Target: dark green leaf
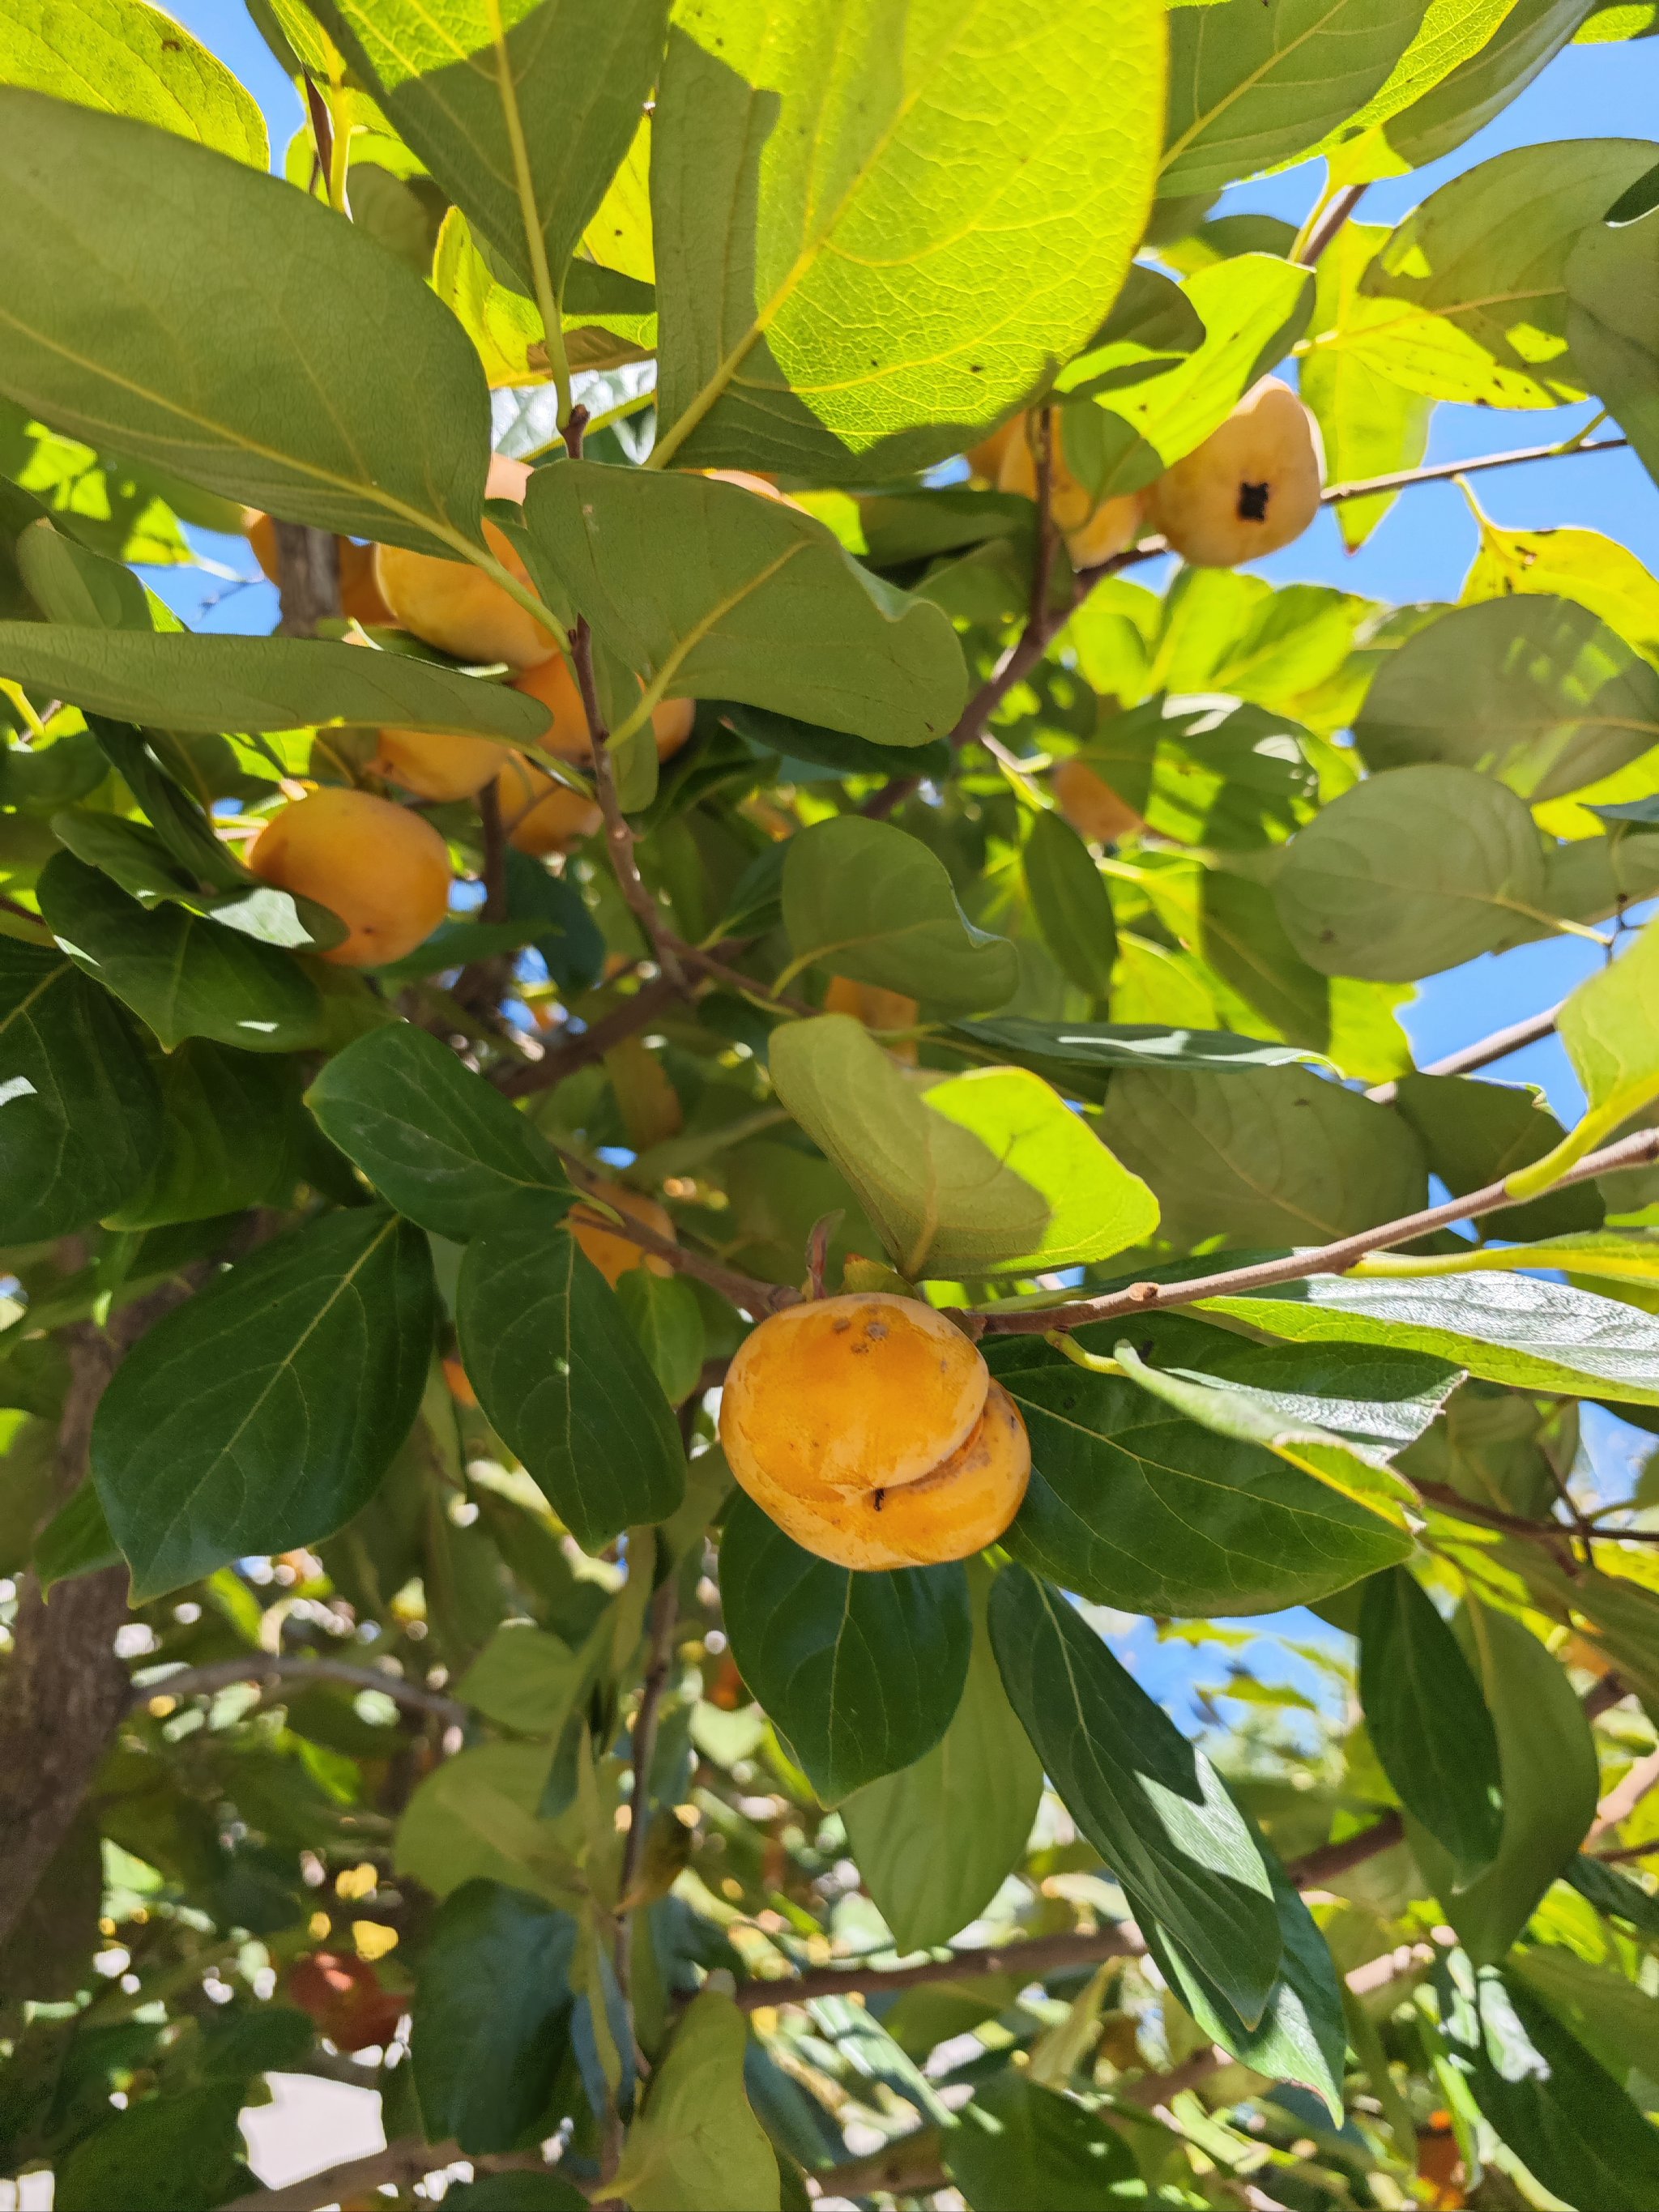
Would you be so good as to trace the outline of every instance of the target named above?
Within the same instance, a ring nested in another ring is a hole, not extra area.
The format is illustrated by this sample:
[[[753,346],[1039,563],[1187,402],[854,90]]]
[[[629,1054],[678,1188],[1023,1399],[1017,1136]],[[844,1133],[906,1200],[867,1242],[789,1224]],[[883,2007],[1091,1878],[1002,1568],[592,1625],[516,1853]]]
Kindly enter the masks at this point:
[[[262,1202],[281,1203],[288,1197],[298,1170],[292,1153],[298,1088],[290,1064],[262,1055],[237,1052],[194,1036],[165,1056],[158,1071],[165,1120],[146,1182],[104,1217],[107,1226],[126,1231],[230,1215]]]
[[[1602,1915],[1624,1920],[1642,1936],[1650,1940],[1659,1936],[1659,1899],[1625,1874],[1591,1855],[1579,1853],[1565,1870],[1563,1877]]]
[[[1220,1236],[1237,1245],[1315,1244],[1410,1213],[1426,1202],[1426,1173],[1420,1147],[1412,1132],[1389,1110],[1305,1069],[1255,1068],[1224,1076],[1212,1072],[1125,1072],[1113,1079],[1098,1125],[1103,1139],[1156,1192],[1163,1212],[1162,1234],[1182,1249]]]
[[[1272,1851],[1261,1846],[1272,1880],[1284,1948],[1281,1968],[1260,2021],[1250,2026],[1161,1929],[1148,1929],[1149,1946],[1170,1983],[1204,2032],[1255,2072],[1306,2088],[1322,2100],[1334,2124],[1340,2124],[1343,2113],[1342,2083],[1347,2041],[1340,1985],[1329,1948],[1291,1881]]]
[[[1451,1854],[1461,1886],[1491,1863],[1499,1849],[1503,1823],[1498,1739],[1477,1680],[1450,1629],[1416,1579],[1403,1566],[1371,1577],[1364,1586],[1360,1619],[1359,1688],[1370,1741],[1402,1802]]]
[[[973,927],[962,911],[945,865],[920,839],[889,824],[843,815],[819,823],[789,839],[782,879],[782,911],[797,969],[814,963],[834,973],[908,994],[944,1011],[968,1012],[1004,1004],[1018,985],[1018,959],[1010,941]]]
[[[1352,734],[1369,767],[1382,770],[1426,763],[1455,763],[1497,778],[1533,804],[1598,782],[1636,760],[1659,741],[1659,671],[1589,608],[1558,596],[1519,593],[1451,610],[1387,657],[1370,688]]]
[[[787,762],[799,762],[842,772],[845,775],[872,775],[890,777],[936,776],[949,771],[952,755],[942,738],[921,746],[876,744],[865,738],[758,708],[738,704],[728,708],[724,716],[732,728],[755,745],[781,755]]]
[[[113,1534],[133,1569],[135,1596],[146,1599],[194,1580],[244,1554],[284,1550],[333,1534],[368,1500],[410,1429],[430,1361],[437,1313],[429,1255],[422,1233],[377,1207],[325,1215],[258,1249],[158,1323],[126,1358],[100,1405],[93,1434],[92,1469]]]
[[[16,542],[18,570],[37,606],[50,623],[147,632],[152,629],[152,616],[143,586],[129,568],[79,544],[44,520],[27,528]]]
[[[161,1107],[156,1083],[129,1017],[60,952],[0,936],[0,1240],[31,1243],[83,1226],[125,1200],[150,1171],[161,1132]]]
[[[1081,1073],[1090,1079],[1089,1097],[1104,1096],[1103,1077],[1113,1069],[1183,1067],[1226,1072],[1305,1062],[1318,1055],[1295,1045],[1259,1040],[1228,1032],[1155,1025],[1043,1022],[1019,1015],[951,1024],[953,1030],[1070,1088],[1067,1079]]]
[[[1133,1612],[1186,1615],[1267,1613],[1328,1594],[1401,1559],[1408,1542],[1377,1515],[1252,1443],[1217,1437],[1124,1380],[1087,1372],[1037,1339],[1024,1336],[987,1344],[991,1371],[1019,1406],[1031,1437],[1034,1470],[1025,1502],[1006,1541],[1028,1565],[1095,1601]],[[1255,1350],[1216,1336],[1215,1350],[1157,1320],[1136,1324],[1138,1339],[1164,1359],[1201,1359],[1219,1373],[1228,1355]],[[1263,1370],[1278,1408],[1306,1420],[1327,1411],[1340,1420],[1341,1400],[1320,1395],[1324,1377],[1312,1366],[1300,1377]],[[1388,1400],[1352,1406],[1352,1421],[1387,1419]],[[1361,1370],[1349,1384],[1358,1400],[1368,1379]],[[1247,1384],[1253,1369],[1246,1356],[1237,1370]],[[1381,1389],[1401,1388],[1378,1376]]]
[[[64,853],[52,860],[39,883],[42,914],[65,951],[89,975],[131,1006],[169,1050],[186,1037],[200,1036],[254,1052],[287,1052],[320,1043],[325,1032],[322,1001],[316,984],[291,955],[168,902],[146,909],[106,876]]]
[[[139,123],[74,107],[35,94],[0,88],[0,191],[12,212],[2,269],[9,312],[0,345],[0,390],[61,429],[299,522],[451,555],[479,544],[489,434],[487,386],[466,336],[414,273],[291,185]],[[121,313],[103,286],[64,283],[64,271],[95,267],[121,271]],[[325,393],[317,380],[316,332],[326,328],[330,368]],[[198,343],[204,326],[221,333],[212,349]]]
[[[1659,404],[1655,401],[1655,368],[1659,358],[1659,319],[1654,309],[1654,271],[1659,258],[1659,214],[1650,213],[1623,227],[1593,222],[1580,233],[1566,261],[1567,336],[1583,374],[1626,433],[1650,477],[1659,471]]]
[[[680,1406],[698,1386],[705,1352],[705,1329],[702,1310],[691,1284],[682,1277],[659,1276],[646,1267],[627,1269],[616,1285],[617,1299],[670,1404]]]
[[[969,1663],[973,1626],[966,1575],[959,1565],[860,1574],[836,1566],[799,1547],[748,1498],[738,1497],[726,1518],[720,1546],[720,1584],[725,1619],[737,1664],[824,1801],[830,1803],[919,1759],[944,1735],[960,1700]]]
[[[11,622],[0,624],[0,660],[14,680],[98,714],[135,723],[158,723],[184,732],[273,732],[302,726],[384,724],[421,731],[471,732],[512,742],[534,741],[547,726],[545,708],[520,692],[408,654],[365,650],[320,639],[150,633]],[[0,379],[5,374],[4,341],[0,337]]]
[[[1139,2195],[1139,2168],[1127,2142],[1103,2118],[1054,2089],[1036,2083],[1011,2069],[979,2084],[948,2138],[947,2166],[973,2212],[1027,2212],[1037,2203],[1048,2212],[1108,2212]]]
[[[54,2202],[64,2212],[205,2212],[223,2203],[239,2184],[237,2119],[245,2094],[242,2085],[230,2083],[137,2102],[80,2139],[58,2166]]]
[[[890,745],[919,746],[949,732],[964,701],[966,680],[959,645],[939,609],[897,592],[851,560],[824,526],[793,507],[703,476],[653,472],[582,462],[538,471],[526,501],[531,557],[544,556],[564,591],[586,611],[599,640],[647,683],[647,696],[712,697],[746,702]]]
[[[1042,937],[1069,979],[1093,999],[1109,998],[1117,945],[1114,914],[1108,886],[1082,838],[1058,812],[1042,812],[1034,820],[1022,854],[1027,890]]]
[[[1473,1971],[1468,1960],[1453,1953],[1438,1975],[1441,2025],[1455,2066],[1464,2077],[1481,2113],[1540,2184],[1572,2205],[1620,2207],[1621,2212],[1655,2212],[1659,2206],[1659,2132],[1639,2112],[1619,2084],[1517,1978],[1489,1966]]]
[[[499,1882],[475,1879],[451,1893],[441,1909],[420,1966],[411,2055],[422,2114],[429,2134],[455,2140],[467,2154],[510,2151],[547,2110],[557,2068],[568,2044],[568,2015],[574,1998],[568,1976],[580,1930],[571,1916]]]
[[[851,1848],[866,1887],[902,1952],[946,1943],[988,1906],[1025,1850],[1042,1796],[1042,1769],[1003,1690],[984,1620],[991,1576],[981,1562],[968,1565],[974,1609],[974,1644],[965,1685],[955,1714],[939,1741],[918,1761],[854,1793],[842,1807]]]
[[[550,1221],[572,1193],[556,1156],[526,1117],[428,1031],[404,1023],[383,1026],[360,1038],[328,1062],[307,1094],[307,1102],[325,1134],[350,1158],[390,1204],[422,1228],[461,1243],[530,1191],[542,1195],[538,1218]]]
[[[672,1512],[683,1494],[684,1454],[668,1404],[611,1288],[558,1221],[562,1205],[544,1216],[539,1206],[523,1207],[519,1218],[474,1235],[462,1267],[456,1316],[466,1370],[489,1418],[582,1545],[595,1550],[629,1525],[659,1522]]]
[[[665,0],[522,0],[508,10],[487,0],[450,0],[435,9],[408,0],[320,0],[316,12],[358,70],[393,126],[533,298],[563,294],[569,258],[629,145],[659,65],[668,11]]]
[[[1399,1081],[1394,1103],[1423,1143],[1431,1172],[1456,1197],[1486,1187],[1541,1158],[1563,1141],[1565,1133],[1536,1089],[1460,1078],[1413,1074]],[[1593,1184],[1582,1184],[1482,1217],[1483,1234],[1522,1242],[1599,1228],[1605,1211],[1601,1195]]]
[[[990,1603],[991,1633],[1005,1686],[1055,1789],[1081,1829],[1112,1869],[1138,1918],[1155,1920],[1249,2024],[1258,2022],[1279,1974],[1283,1943],[1270,1873],[1255,1839],[1214,1771],[1126,1671],[1060,1593],[1015,1564],[998,1577]]]
[[[34,1542],[32,1563],[44,1594],[59,1583],[116,1564],[121,1556],[111,1532],[94,1483],[83,1481],[40,1531]]]

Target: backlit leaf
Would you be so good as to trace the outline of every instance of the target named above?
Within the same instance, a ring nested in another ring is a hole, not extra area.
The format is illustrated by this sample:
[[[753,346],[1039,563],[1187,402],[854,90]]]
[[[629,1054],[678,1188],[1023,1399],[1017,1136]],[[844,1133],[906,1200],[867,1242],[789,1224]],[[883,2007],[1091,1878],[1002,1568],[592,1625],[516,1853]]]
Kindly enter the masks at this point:
[[[68,8],[48,0],[8,0],[0,21],[0,80],[167,129],[264,172],[270,158],[264,123],[253,99],[216,56],[193,40],[173,17],[138,0],[77,0]]]
[[[780,2188],[777,2158],[748,2100],[743,2079],[748,2024],[730,1996],[708,1989],[688,2006],[652,2081],[643,2114],[630,2129],[614,2182],[617,2191],[638,2212],[777,2212]]]

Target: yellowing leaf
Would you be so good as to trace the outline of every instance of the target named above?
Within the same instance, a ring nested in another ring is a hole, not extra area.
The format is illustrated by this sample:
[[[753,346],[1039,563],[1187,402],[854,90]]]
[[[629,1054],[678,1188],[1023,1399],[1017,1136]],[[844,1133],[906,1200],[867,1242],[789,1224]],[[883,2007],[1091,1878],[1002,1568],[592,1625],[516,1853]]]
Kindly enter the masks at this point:
[[[1510,1178],[1508,1186],[1518,1198],[1534,1195],[1605,1140],[1625,1121],[1659,1095],[1659,932],[1650,923],[1622,957],[1594,975],[1571,994],[1558,1014],[1556,1027],[1588,1098],[1587,1113],[1563,1142],[1538,1163]]]

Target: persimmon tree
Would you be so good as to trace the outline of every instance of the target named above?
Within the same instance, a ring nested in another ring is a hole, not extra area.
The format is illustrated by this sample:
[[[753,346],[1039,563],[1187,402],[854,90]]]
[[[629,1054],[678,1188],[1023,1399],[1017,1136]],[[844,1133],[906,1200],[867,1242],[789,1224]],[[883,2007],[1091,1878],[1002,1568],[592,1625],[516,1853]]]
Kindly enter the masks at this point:
[[[1409,528],[1436,402],[1583,413],[1576,434],[1467,465],[1629,447],[1659,473],[1659,145],[1590,137],[1476,162],[1393,227],[1365,220],[1364,191],[1457,149],[1573,39],[1631,36],[1651,11],[1568,0],[1024,0],[929,7],[817,0],[250,0],[308,118],[274,164],[250,94],[145,0],[0,0],[0,2105],[8,2173],[52,2172],[58,2211],[429,2199],[459,2160],[457,2205],[702,2212],[852,2199],[1006,2206],[1659,2206],[1655,1849],[1659,1594],[1651,1489],[1606,1496],[1577,1456],[1581,1403],[1659,1430],[1659,581],[1607,537],[1487,522],[1458,604],[1399,607],[1243,572],[1333,507],[1347,544]],[[1421,979],[1562,933],[1602,948],[1564,1005],[1419,1069],[1399,1018]],[[378,2089],[388,2150],[266,2200],[238,2132],[273,2071]],[[282,593],[276,635],[190,631],[136,572],[200,559],[185,530],[241,530]],[[1321,1698],[1233,1665],[1179,1725],[1136,1674],[1160,1638],[1227,1666],[1249,1619],[1309,1606]],[[1231,182],[1322,155],[1327,180],[1301,228],[1215,205]],[[1569,1130],[1502,1063],[1553,1028],[1588,1100]]]

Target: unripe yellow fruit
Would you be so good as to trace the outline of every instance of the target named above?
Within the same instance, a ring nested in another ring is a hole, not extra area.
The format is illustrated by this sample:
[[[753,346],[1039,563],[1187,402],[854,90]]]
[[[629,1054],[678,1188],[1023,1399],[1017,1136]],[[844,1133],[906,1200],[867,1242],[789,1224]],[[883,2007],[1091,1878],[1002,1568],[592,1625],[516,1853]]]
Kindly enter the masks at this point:
[[[480,664],[502,662],[518,670],[535,669],[557,650],[554,636],[495,583],[471,564],[383,544],[375,551],[375,577],[382,597],[399,626],[462,660]],[[497,455],[490,459],[487,496],[523,502],[531,472],[524,464]],[[521,582],[529,583],[528,574],[508,539],[495,523],[485,520],[483,535],[491,552]]]
[[[351,966],[377,965],[400,959],[429,937],[447,915],[452,876],[447,848],[435,830],[417,814],[377,796],[345,787],[324,787],[272,817],[247,854],[247,866],[258,878],[315,901],[337,914],[349,929],[346,940],[322,954],[331,963]]]
[[[462,733],[436,733],[398,728],[381,728],[374,771],[425,799],[451,802],[472,796],[502,770],[512,757],[511,749],[493,740]]]
[[[658,1255],[647,1253],[591,1208],[577,1205],[567,1218],[579,1247],[613,1287],[623,1273],[642,1266],[657,1275],[668,1276],[673,1272],[672,1265]],[[595,1193],[624,1215],[671,1242],[678,1241],[672,1219],[656,1200],[619,1184],[608,1182],[593,1186]]]
[[[720,1439],[736,1480],[797,1542],[822,1557],[860,1571],[967,1558],[1001,1535],[1019,1508],[1030,1475],[1030,1446],[1018,1410],[990,1377],[977,1348],[946,1319],[917,1301],[882,1291],[847,1295],[797,1305],[763,1321],[742,1344],[726,1376],[720,1410]]]
[[[1144,514],[1144,495],[1139,493],[1099,500],[1074,476],[1062,456],[1058,416],[1051,419],[1052,447],[1049,473],[1049,514],[1065,538],[1070,558],[1076,568],[1091,567],[1128,548],[1139,534]],[[1012,427],[1019,433],[1009,438],[1001,451],[997,482],[1000,489],[1035,500],[1038,490],[1038,470],[1029,426],[1035,418],[1025,417]]]
[[[1295,392],[1277,377],[1260,380],[1216,432],[1154,483],[1148,495],[1148,520],[1184,560],[1197,566],[1232,567],[1280,549],[1301,535],[1312,523],[1321,506],[1324,457],[1316,422]]]
[[[514,687],[547,708],[552,724],[538,741],[545,750],[577,765],[592,763],[592,752],[586,714],[574,673],[562,656],[556,654],[533,672],[516,680]],[[669,758],[690,738],[695,721],[696,705],[690,699],[665,701],[653,709],[651,718],[659,760]]]
[[[973,476],[990,486],[998,486],[1003,457],[1015,438],[1024,439],[1025,417],[1017,415],[994,431],[987,437],[967,449],[964,456]]]
[[[1107,845],[1144,827],[1143,818],[1092,769],[1078,758],[1060,762],[1051,773],[1051,787],[1065,820],[1088,842]]]

